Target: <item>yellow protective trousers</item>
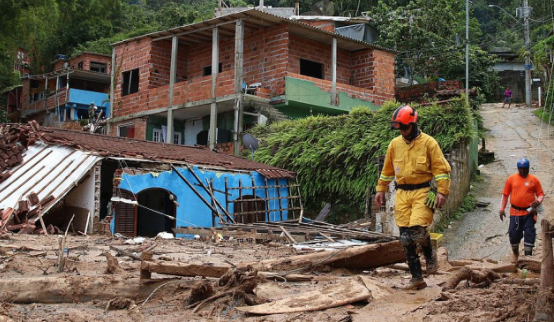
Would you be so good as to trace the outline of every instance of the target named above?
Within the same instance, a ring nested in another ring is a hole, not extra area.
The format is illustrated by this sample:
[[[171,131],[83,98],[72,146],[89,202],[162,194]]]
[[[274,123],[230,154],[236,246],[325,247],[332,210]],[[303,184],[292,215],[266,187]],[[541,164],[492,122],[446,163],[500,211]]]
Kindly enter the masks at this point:
[[[394,213],[397,226],[402,227],[407,227],[418,226],[429,227],[433,220],[434,211],[425,205],[425,201],[430,189],[430,187],[420,189],[407,191],[407,190],[398,189],[396,192],[396,196]]]

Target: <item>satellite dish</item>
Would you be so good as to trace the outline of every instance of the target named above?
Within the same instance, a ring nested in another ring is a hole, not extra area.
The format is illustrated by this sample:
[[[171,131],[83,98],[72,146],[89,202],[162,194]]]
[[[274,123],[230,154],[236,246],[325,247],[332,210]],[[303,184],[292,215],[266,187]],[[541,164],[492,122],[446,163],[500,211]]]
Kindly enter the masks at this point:
[[[242,143],[244,147],[250,149],[252,154],[252,161],[253,159],[254,151],[258,149],[259,145],[259,141],[253,136],[251,134],[245,133],[242,137]]]

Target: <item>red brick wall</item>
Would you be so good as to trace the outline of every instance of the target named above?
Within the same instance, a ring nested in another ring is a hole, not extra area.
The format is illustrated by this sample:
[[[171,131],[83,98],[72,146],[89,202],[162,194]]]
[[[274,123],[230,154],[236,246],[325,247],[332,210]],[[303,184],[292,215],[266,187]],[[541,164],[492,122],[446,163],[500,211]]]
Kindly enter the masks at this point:
[[[373,61],[372,61],[374,77],[374,90],[375,98],[374,102],[378,105],[382,105],[386,101],[394,98],[395,91],[394,88],[395,84],[394,71],[394,53],[378,50],[374,50],[373,53]]]
[[[288,71],[295,73],[300,73],[300,59],[305,59],[324,64],[324,79],[330,81],[332,76],[331,73],[331,65],[332,45],[325,44],[291,35],[289,51]],[[349,52],[338,50],[337,55],[337,82],[342,83],[349,84],[352,76],[352,58]]]
[[[243,47],[244,51],[243,64],[244,76],[244,80],[247,84],[260,83],[265,93],[268,89],[272,96],[281,95],[280,91],[284,88],[284,78],[287,66],[289,41],[289,33],[287,25],[277,26],[278,27],[269,28],[250,34],[245,34]]]
[[[23,79],[22,84],[22,111],[29,109],[29,104],[30,84],[30,79],[26,78],[27,79]]]
[[[219,151],[218,152],[223,154],[232,155],[234,154],[234,144],[233,142],[229,142],[227,143],[220,143],[216,144],[215,149]]]
[[[111,73],[111,56],[107,56],[98,54],[90,53],[82,53],[82,54],[72,57],[68,61],[69,65],[76,69],[79,62],[83,62],[83,70],[90,70],[90,62],[107,63],[106,71],[107,75]],[[58,70],[63,68],[64,61],[59,59],[54,66],[54,70]]]
[[[149,88],[150,58],[151,54],[150,53],[151,38],[148,37],[135,41],[128,42],[116,47],[116,71],[118,71],[118,75],[116,75],[117,82],[114,95],[115,101],[121,99],[122,73],[128,71],[139,68],[139,92]]]
[[[150,52],[151,38],[147,37],[134,41],[126,42],[116,47],[116,83],[114,91],[114,105],[112,108],[112,117],[116,117],[133,113],[145,109],[145,104],[148,100],[148,91],[150,84]],[[121,96],[122,84],[122,73],[139,67],[139,82],[138,93],[131,94],[123,97]]]
[[[212,65],[212,42],[208,42],[192,46],[187,48],[188,57],[186,57],[188,65],[187,66],[187,75],[189,79],[203,77],[203,68]],[[222,65],[222,71],[228,71],[234,69],[234,38],[226,41],[220,41],[219,46],[219,61]],[[183,58],[179,57],[179,61]]]
[[[112,123],[110,126],[110,133],[107,133],[107,135],[112,136],[117,136],[118,130],[118,126],[134,125],[135,129],[135,134],[134,138],[138,140],[146,140],[147,128],[147,118],[136,118],[138,119],[134,119],[131,121],[124,121],[116,123]]]
[[[373,56],[374,50],[367,49],[365,50],[359,51],[352,54],[352,66],[353,72],[352,79],[353,77],[352,85],[363,88],[372,89],[375,84],[374,73],[374,65]]]
[[[420,102],[423,98],[426,93],[428,97],[433,97],[436,92],[436,83],[426,83],[424,84],[420,84],[409,86],[396,88],[396,100],[400,102],[406,103],[415,102]]]
[[[145,67],[149,69],[150,73],[148,78],[149,82],[149,88],[153,88],[169,84],[170,76],[171,56],[171,52],[172,42],[170,38],[169,41],[158,41],[152,42],[152,48],[150,54],[150,66]]]

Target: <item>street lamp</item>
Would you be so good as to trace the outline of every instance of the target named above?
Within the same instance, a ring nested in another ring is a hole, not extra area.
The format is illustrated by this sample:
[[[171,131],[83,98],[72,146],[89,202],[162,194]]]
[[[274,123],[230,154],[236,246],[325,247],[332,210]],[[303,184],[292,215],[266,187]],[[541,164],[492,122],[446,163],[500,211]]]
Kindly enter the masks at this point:
[[[530,9],[528,6],[528,0],[524,0],[523,3],[524,30],[525,48],[525,62],[524,66],[525,72],[525,100],[527,107],[531,107],[531,67],[530,52],[531,46],[530,46],[529,23],[529,17]],[[513,19],[520,23],[518,19],[517,19],[507,12],[502,8],[496,5],[489,5],[489,7],[494,7],[499,9],[507,15]]]
[[[515,20],[516,22],[520,23],[518,19],[513,16],[501,7],[496,5],[487,5],[492,8],[493,7],[497,8],[502,11],[511,18]]]

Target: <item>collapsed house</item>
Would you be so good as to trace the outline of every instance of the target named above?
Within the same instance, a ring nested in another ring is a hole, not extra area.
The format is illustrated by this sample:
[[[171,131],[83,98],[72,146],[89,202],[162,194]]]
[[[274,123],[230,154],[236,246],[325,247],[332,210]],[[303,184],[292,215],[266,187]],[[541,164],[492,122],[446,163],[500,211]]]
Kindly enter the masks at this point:
[[[5,124],[0,126],[0,226],[2,230],[23,233],[55,233],[59,230],[70,229],[84,234],[109,228],[111,232],[131,236],[155,236],[161,232],[174,232],[181,227],[217,227],[225,224],[281,221],[301,216],[302,205],[295,174],[289,171],[241,158],[212,151],[203,147],[166,144],[67,130],[41,127],[33,120],[29,125]]]

